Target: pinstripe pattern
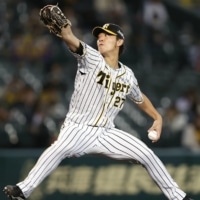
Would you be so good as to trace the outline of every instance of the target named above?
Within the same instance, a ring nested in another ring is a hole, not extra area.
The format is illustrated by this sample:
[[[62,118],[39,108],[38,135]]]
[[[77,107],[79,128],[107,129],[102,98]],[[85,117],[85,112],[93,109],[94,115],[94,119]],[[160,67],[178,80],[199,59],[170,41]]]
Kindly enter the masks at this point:
[[[163,164],[153,152],[153,151],[146,146],[142,141],[135,137],[126,133],[126,132],[113,128],[106,131],[106,132],[102,133],[100,139],[99,137],[99,141],[101,144],[106,150],[105,155],[116,159],[135,160],[136,160],[144,166],[147,170],[149,174],[158,185],[165,195],[170,199],[180,199],[182,200],[185,195],[183,191],[178,188],[178,186],[171,177],[166,170]]]
[[[186,194],[181,190],[168,173],[159,158],[139,139],[123,131],[114,128],[113,120],[118,113],[123,107],[124,102],[127,96],[136,103],[140,103],[143,101],[141,92],[133,72],[127,67],[121,63],[119,69],[115,70],[108,66],[99,52],[84,43],[81,44],[84,46],[84,55],[81,56],[74,54],[78,61],[78,68],[74,86],[74,92],[71,99],[70,108],[59,134],[58,138],[40,157],[36,164],[30,172],[25,180],[17,184],[23,192],[26,199],[31,193],[60,163],[64,158],[77,157],[87,154],[101,154],[115,159],[122,160],[136,161],[145,167],[149,174],[169,200],[182,200]]]
[[[114,127],[113,121],[115,117],[118,113],[123,107],[123,99],[125,100],[127,96],[134,101],[138,103],[142,102],[142,97],[141,92],[138,86],[137,81],[132,71],[127,67],[121,63],[121,68],[115,70],[110,67],[105,63],[104,59],[99,52],[84,43],[82,43],[84,46],[84,56],[81,56],[74,54],[78,60],[78,68],[75,80],[74,88],[74,92],[71,99],[70,108],[66,118],[68,120],[74,121],[76,123],[83,123],[91,126],[95,126]],[[124,91],[114,91],[114,95],[112,92],[113,88],[118,84],[120,88],[120,84],[124,84],[120,89]],[[103,77],[102,85],[96,83]],[[114,107],[115,101],[120,101],[115,105],[119,105]],[[98,76],[101,72],[103,74]]]

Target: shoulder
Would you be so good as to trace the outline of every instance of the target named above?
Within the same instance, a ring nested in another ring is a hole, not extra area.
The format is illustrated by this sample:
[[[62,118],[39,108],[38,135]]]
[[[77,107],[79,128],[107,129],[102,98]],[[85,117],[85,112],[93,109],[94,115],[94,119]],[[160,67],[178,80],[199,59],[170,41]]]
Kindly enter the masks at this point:
[[[135,75],[133,70],[129,67],[127,65],[123,65],[124,69],[125,69],[125,73],[126,75],[125,76],[127,80],[130,84],[130,86],[135,87],[133,86],[138,86],[138,81]]]
[[[125,70],[127,75],[128,74],[130,76],[135,77],[134,72],[131,68],[124,64],[120,62],[120,64]]]
[[[90,45],[89,45],[86,43],[82,41],[80,41],[80,45],[83,52],[81,55],[79,53],[71,51],[69,48],[69,50],[75,57],[79,58],[83,58],[87,56],[88,55],[93,56],[91,55],[97,56],[101,56],[100,52],[98,51]]]
[[[96,49],[90,45],[85,43],[86,42],[81,41],[81,43],[85,51],[85,53],[93,54],[96,55],[101,56],[100,52]]]

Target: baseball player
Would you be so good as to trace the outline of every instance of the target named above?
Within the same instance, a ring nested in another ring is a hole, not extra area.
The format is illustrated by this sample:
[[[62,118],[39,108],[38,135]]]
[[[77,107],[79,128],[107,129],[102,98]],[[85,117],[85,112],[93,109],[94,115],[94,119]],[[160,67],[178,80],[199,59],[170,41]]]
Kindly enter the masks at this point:
[[[117,114],[123,107],[126,98],[130,98],[138,107],[153,119],[153,123],[148,131],[155,130],[158,136],[152,142],[158,141],[161,134],[162,122],[162,118],[150,101],[141,91],[137,81],[132,70],[118,60],[124,46],[125,36],[121,28],[117,24],[108,23],[101,27],[95,27],[92,32],[97,39],[97,43],[98,51],[77,38],[73,33],[71,27],[71,23],[64,15],[58,6],[48,5],[41,9],[40,14],[42,22],[49,28],[51,32],[60,37],[65,42],[73,56],[77,59],[78,66],[74,86],[74,91],[71,98],[70,107],[57,139],[51,146],[44,151],[33,168],[25,179],[15,185],[9,185],[5,186],[4,191],[9,198],[17,200],[22,200],[28,198],[32,192],[60,163],[63,159],[73,157],[79,157],[88,154],[99,154],[119,160],[130,161],[136,162],[145,167],[151,177],[156,183],[167,198],[171,200],[192,200],[179,187],[169,174],[160,159],[140,140],[134,136],[121,130],[115,128],[113,121]]]

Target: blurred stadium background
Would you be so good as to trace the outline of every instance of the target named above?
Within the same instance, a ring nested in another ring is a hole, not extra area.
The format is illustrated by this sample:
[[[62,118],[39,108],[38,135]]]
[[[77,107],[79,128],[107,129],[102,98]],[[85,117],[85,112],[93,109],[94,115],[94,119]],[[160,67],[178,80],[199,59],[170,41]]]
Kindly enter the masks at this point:
[[[164,121],[162,138],[158,143],[152,144],[147,137],[147,130],[152,121],[137,109],[132,102],[127,101],[123,110],[116,119],[117,127],[137,136],[151,147],[155,149],[166,162],[174,165],[196,178],[200,176],[191,174],[191,168],[199,169],[200,135],[200,47],[200,1],[194,0],[60,0],[36,0],[32,1],[18,0],[0,1],[0,153],[0,172],[2,179],[0,186],[7,184],[11,179],[14,183],[24,176],[26,165],[37,157],[40,151],[50,145],[55,140],[67,112],[70,99],[73,89],[73,82],[76,71],[76,62],[60,39],[53,35],[40,23],[38,14],[41,7],[48,4],[58,4],[72,22],[74,31],[80,39],[95,47],[96,42],[91,33],[92,28],[97,25],[102,25],[107,22],[117,23],[123,28],[126,34],[126,49],[120,60],[133,69],[142,90],[152,101],[163,117]],[[200,198],[200,190],[194,186],[199,184],[200,180],[196,182],[192,178],[193,188],[188,192]],[[73,168],[73,162],[66,161],[63,166]],[[106,161],[100,160],[99,164],[91,161],[92,167],[100,165]],[[76,199],[73,195],[67,198],[66,194],[58,199]],[[151,194],[156,198],[161,198],[156,191]],[[38,200],[45,197],[37,196],[41,191],[36,194]],[[185,183],[189,179],[179,180]],[[169,158],[175,154],[176,159]],[[11,173],[13,178],[7,177]],[[90,195],[85,199],[92,199]],[[16,164],[16,169],[11,168]],[[196,173],[200,171],[194,169]]]

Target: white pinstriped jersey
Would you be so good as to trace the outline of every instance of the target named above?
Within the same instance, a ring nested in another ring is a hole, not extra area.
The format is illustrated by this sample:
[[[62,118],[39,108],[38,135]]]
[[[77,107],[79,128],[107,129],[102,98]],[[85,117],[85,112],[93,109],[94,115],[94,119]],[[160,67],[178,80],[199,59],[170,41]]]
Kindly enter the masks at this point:
[[[100,52],[88,45],[83,42],[81,42],[83,46],[83,55],[73,54],[77,59],[78,63],[78,68],[75,80],[74,87],[74,92],[72,95],[68,114],[67,112],[66,120],[69,120],[79,124],[85,124],[91,126],[114,127],[114,119],[118,113],[123,107],[126,97],[128,97],[136,103],[142,103],[143,100],[141,91],[140,91],[137,80],[134,75],[133,71],[129,68],[121,63],[120,63],[120,68],[114,69],[108,66]]]

